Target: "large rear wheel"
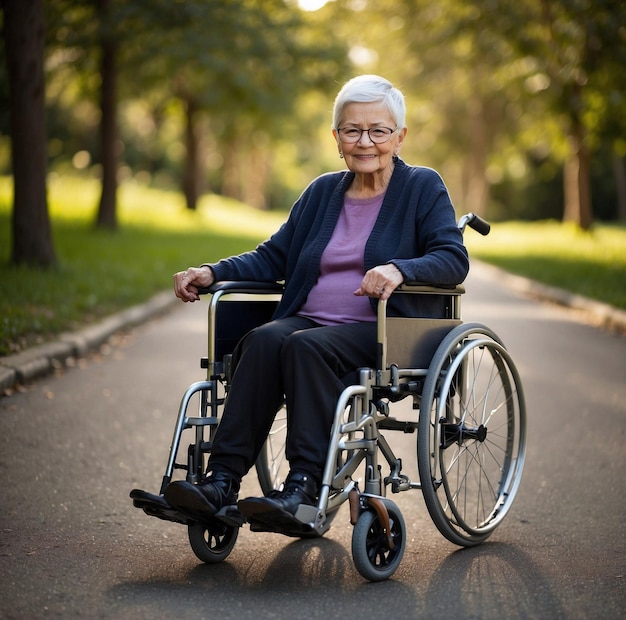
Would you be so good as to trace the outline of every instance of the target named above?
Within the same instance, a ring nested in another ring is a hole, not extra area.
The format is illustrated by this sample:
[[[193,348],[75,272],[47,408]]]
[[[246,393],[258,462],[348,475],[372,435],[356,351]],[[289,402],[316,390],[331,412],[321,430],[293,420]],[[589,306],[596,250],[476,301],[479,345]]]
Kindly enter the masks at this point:
[[[471,546],[483,542],[503,520],[510,508],[520,484],[524,461],[526,437],[526,412],[520,377],[507,351],[498,337],[484,325],[467,323],[452,330],[438,348],[432,360],[421,397],[418,440],[418,464],[423,493],[429,513],[440,532],[453,543],[463,546]]]

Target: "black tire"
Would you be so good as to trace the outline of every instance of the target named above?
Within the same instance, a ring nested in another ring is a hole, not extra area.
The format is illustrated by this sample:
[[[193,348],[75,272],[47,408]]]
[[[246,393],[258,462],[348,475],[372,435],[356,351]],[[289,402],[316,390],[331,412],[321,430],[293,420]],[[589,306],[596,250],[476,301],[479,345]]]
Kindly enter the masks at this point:
[[[363,511],[359,517],[353,531],[352,540],[352,555],[355,566],[360,574],[366,579],[373,582],[386,580],[394,574],[402,559],[406,544],[406,529],[403,517],[395,504],[388,500],[384,500],[389,515],[391,535],[394,545],[392,550],[389,545],[387,536],[379,516],[371,509]]]
[[[239,528],[215,521],[210,524],[204,524],[195,522],[188,525],[188,535],[191,548],[198,559],[207,564],[219,563],[228,557],[234,546],[238,536]]]

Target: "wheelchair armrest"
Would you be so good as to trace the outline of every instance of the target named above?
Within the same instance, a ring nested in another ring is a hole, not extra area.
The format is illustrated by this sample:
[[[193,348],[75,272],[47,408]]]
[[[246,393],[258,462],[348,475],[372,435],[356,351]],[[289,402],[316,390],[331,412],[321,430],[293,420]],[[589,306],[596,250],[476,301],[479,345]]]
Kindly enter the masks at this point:
[[[235,293],[283,293],[284,287],[281,283],[275,282],[239,281],[217,281],[209,287],[199,288],[198,295],[213,294],[219,291],[225,291]]]
[[[405,282],[395,289],[394,293],[432,294],[435,295],[458,295],[466,293],[463,285],[436,285],[418,282]]]

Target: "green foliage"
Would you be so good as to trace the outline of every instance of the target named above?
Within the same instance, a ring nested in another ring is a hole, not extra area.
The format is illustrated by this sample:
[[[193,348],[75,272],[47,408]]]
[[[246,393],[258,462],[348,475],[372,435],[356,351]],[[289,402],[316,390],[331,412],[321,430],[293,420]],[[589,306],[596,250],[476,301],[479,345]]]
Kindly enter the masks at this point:
[[[93,1],[58,0],[47,7],[49,32],[48,59],[48,100],[51,143],[50,154],[54,167],[70,163],[77,152],[84,152],[81,161],[98,162],[97,120],[99,40],[106,38],[117,41],[122,173],[152,178],[159,185],[179,184],[189,146],[185,134],[187,121],[193,123],[203,156],[198,187],[208,186],[239,199],[261,193],[267,188],[266,177],[270,172],[272,152],[293,138],[291,132],[301,99],[315,92],[325,93],[325,112],[339,80],[348,75],[347,42],[329,35],[327,23],[314,14],[302,13],[294,2],[278,0],[111,0],[107,19],[98,19]],[[282,187],[290,184],[288,179],[273,178],[272,188],[281,204],[288,202]],[[301,116],[300,125],[307,125],[312,117]]]
[[[131,96],[145,96],[147,90],[163,91],[163,85],[174,95],[186,101],[191,100],[197,107],[210,113],[211,117],[227,117],[230,128],[247,117],[261,119],[266,127],[280,128],[283,116],[292,113],[298,94],[312,88],[328,91],[328,81],[334,78],[345,54],[345,46],[342,42],[319,37],[315,26],[305,22],[301,13],[293,5],[280,0],[236,0],[222,1],[192,0],[173,2],[169,0],[142,0],[133,2],[119,2],[117,13],[119,38],[125,42],[121,50],[123,67],[132,69],[132,74],[121,75]],[[128,27],[133,33],[132,39],[127,36]]]
[[[581,112],[592,150],[594,214],[605,219],[617,217],[617,185],[612,172],[612,153],[626,157],[626,91],[622,74],[626,61],[625,4],[616,0],[566,0],[560,3],[530,0],[333,0],[314,13],[299,11],[295,0],[112,0],[109,19],[99,23],[93,0],[57,0],[46,3],[49,153],[53,169],[70,167],[77,151],[84,155],[76,165],[91,165],[98,160],[99,38],[114,37],[118,43],[121,179],[136,174],[161,186],[179,185],[185,151],[185,106],[180,97],[190,98],[201,111],[197,118],[202,156],[201,175],[205,187],[252,202],[251,197],[263,195],[254,204],[286,207],[313,175],[341,165],[328,131],[332,98],[343,81],[355,73],[375,72],[389,77],[407,94],[409,133],[402,151],[408,162],[432,166],[441,171],[459,207],[468,208],[469,183],[482,175],[494,192],[498,217],[538,217],[537,195],[554,205],[548,215],[559,218],[561,207],[560,169],[568,151],[564,115],[566,109]],[[0,136],[0,173],[9,173],[7,140]],[[0,105],[0,131],[8,127],[7,111]],[[0,69],[0,103],[5,100],[6,82]],[[582,87],[581,97],[573,99],[573,84]],[[516,200],[501,200],[516,191]]]

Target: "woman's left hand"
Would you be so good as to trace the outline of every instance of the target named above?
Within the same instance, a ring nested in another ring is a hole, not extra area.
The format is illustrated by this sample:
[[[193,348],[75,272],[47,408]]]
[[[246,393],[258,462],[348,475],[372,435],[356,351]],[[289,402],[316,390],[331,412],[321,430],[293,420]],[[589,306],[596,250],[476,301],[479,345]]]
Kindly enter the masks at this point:
[[[380,265],[367,271],[362,281],[360,288],[353,293],[358,296],[366,296],[378,298],[385,300],[389,299],[392,293],[404,280],[402,274],[395,265],[391,264]]]

